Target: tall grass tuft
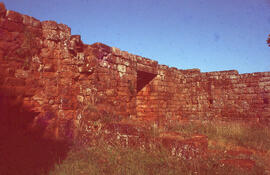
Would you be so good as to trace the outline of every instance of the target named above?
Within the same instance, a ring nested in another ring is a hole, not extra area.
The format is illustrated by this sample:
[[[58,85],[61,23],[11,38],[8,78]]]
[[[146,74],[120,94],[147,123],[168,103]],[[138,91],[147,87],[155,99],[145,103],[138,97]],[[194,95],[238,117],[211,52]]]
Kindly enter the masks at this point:
[[[190,136],[194,134],[202,134],[206,135],[210,139],[218,141],[228,142],[232,143],[236,145],[245,146],[249,147],[268,151],[270,148],[270,126],[262,125],[258,123],[247,123],[239,121],[227,121],[213,120],[211,121],[198,121],[186,123],[177,123],[172,126],[168,127],[170,131],[174,131]]]
[[[210,174],[233,175],[246,175],[265,174],[267,166],[268,159],[253,156],[252,159],[256,161],[256,166],[252,169],[244,169],[222,164],[221,162],[224,158],[224,154],[220,155],[220,150],[216,152],[203,156],[189,160],[185,160],[180,158],[174,157],[164,148],[154,148],[150,150],[144,150],[137,148],[122,147],[121,145],[117,144],[108,145],[105,140],[99,139],[96,144],[91,146],[81,145],[74,145],[68,154],[67,158],[60,164],[56,164],[54,169],[50,173],[50,175],[105,175],[107,174],[114,175],[177,175],[181,174],[188,175],[199,174],[206,175]],[[195,134],[203,134],[208,136],[209,140],[214,140],[218,142],[224,142],[225,146],[230,143],[236,145],[265,150],[270,154],[270,141],[269,143],[270,130],[269,126],[263,126],[259,124],[254,124],[239,122],[230,122],[214,120],[212,121],[191,121],[183,123],[174,123],[173,125],[167,126],[167,131],[179,132],[185,136],[191,136]],[[215,147],[211,150],[219,148]]]

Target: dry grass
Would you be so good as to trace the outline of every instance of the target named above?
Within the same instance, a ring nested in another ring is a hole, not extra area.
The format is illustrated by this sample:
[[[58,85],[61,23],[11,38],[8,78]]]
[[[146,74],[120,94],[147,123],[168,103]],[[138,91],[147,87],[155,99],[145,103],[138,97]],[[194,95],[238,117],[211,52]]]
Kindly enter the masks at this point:
[[[194,122],[178,123],[174,123],[174,125],[167,126],[167,131],[172,131],[179,132],[187,136],[190,136],[196,134],[203,134],[208,136],[209,140],[224,143],[224,146],[217,145],[213,146],[209,145],[209,150],[214,151],[206,157],[201,157],[190,160],[184,160],[171,156],[170,153],[163,148],[159,149],[155,148],[150,151],[146,151],[133,148],[122,147],[116,144],[113,146],[107,144],[101,138],[95,146],[74,146],[68,154],[67,159],[60,164],[55,164],[55,169],[50,172],[50,175],[101,175],[105,174],[116,175],[147,175],[190,174],[203,174],[201,175],[216,174],[249,175],[266,174],[268,165],[266,156],[270,154],[270,130],[269,126],[263,126],[259,124],[255,124],[238,122],[210,121],[192,121]],[[249,157],[256,162],[256,167],[250,170],[233,167],[220,163],[225,154],[219,154],[225,152],[228,145],[243,146],[249,148],[255,148],[258,150],[263,150],[266,152],[265,157],[255,154]]]
[[[268,151],[270,150],[270,126],[264,125],[257,123],[247,123],[240,121],[226,121],[214,120],[212,121],[196,121],[185,123],[177,123],[168,127],[168,130],[177,132],[188,135],[197,134],[202,134],[208,136],[209,139],[218,141],[230,143],[241,146],[244,146],[261,150]]]
[[[49,174],[54,175],[128,175],[176,175],[183,174],[187,175],[196,174],[201,174],[205,175],[212,174],[226,174],[239,175],[243,174],[248,175],[263,174],[264,170],[259,168],[248,171],[227,166],[217,163],[221,158],[217,155],[206,160],[204,159],[188,160],[179,160],[169,155],[166,151],[154,150],[151,152],[147,152],[140,150],[135,150],[130,148],[114,147],[103,145],[91,147],[86,147],[70,151],[70,152],[66,160],[61,164],[57,164],[54,170]]]

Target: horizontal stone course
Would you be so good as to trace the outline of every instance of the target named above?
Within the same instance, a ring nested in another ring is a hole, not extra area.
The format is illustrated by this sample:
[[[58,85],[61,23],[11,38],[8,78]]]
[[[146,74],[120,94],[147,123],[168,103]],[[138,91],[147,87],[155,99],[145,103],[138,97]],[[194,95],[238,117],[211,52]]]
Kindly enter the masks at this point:
[[[22,23],[23,21],[23,16],[19,13],[14,11],[8,10],[7,9],[6,16],[7,20],[12,21],[18,23]]]
[[[6,10],[4,5],[0,2],[0,85],[10,88],[11,94],[20,94],[26,97],[28,101],[39,114],[36,118],[43,118],[48,111],[55,113],[53,121],[58,119],[65,120],[74,119],[74,125],[82,120],[90,119],[97,120],[110,116],[126,118],[133,116],[150,121],[162,120],[174,118],[207,117],[237,117],[248,118],[260,117],[270,118],[269,112],[270,104],[270,72],[240,74],[235,70],[208,72],[202,72],[198,69],[192,69],[184,70],[160,64],[156,61],[126,52],[114,47],[111,47],[101,43],[95,43],[91,45],[84,44],[79,35],[71,35],[71,29],[66,25],[51,21],[40,21],[32,17],[15,12]],[[49,126],[46,128],[58,128]],[[65,113],[59,111],[70,111]],[[77,125],[72,128],[80,127]],[[48,130],[48,132],[56,132]]]

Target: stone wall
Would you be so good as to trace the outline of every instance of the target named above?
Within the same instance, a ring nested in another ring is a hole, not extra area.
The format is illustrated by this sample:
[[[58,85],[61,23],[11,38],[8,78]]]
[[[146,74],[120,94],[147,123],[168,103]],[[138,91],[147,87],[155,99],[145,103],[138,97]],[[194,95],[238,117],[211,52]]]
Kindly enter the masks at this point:
[[[101,43],[89,45],[83,43],[79,35],[71,35],[71,31],[68,26],[51,21],[40,21],[34,18],[10,10],[6,10],[4,4],[0,3],[0,79],[1,91],[5,91],[5,97],[16,97],[28,109],[37,113],[34,125],[44,125],[47,129],[47,134],[57,137],[74,137],[81,122],[87,123],[88,121],[109,120],[118,121],[122,119],[135,118],[147,121],[166,121],[197,117],[264,118],[270,119],[270,72],[244,74],[240,74],[236,71],[227,71],[202,73],[199,69],[181,70],[163,65],[159,65],[156,61],[122,51],[116,48],[107,46]]]
[[[230,71],[210,72],[202,73],[198,69],[184,70],[180,70],[173,68],[169,68],[165,66],[159,66],[157,77],[142,91],[148,92],[150,88],[151,92],[148,99],[156,99],[147,101],[158,106],[157,116],[165,119],[170,118],[191,118],[216,117],[256,119],[265,119],[270,117],[270,107],[269,103],[270,93],[270,72],[243,74],[238,74],[238,72],[234,70]]]

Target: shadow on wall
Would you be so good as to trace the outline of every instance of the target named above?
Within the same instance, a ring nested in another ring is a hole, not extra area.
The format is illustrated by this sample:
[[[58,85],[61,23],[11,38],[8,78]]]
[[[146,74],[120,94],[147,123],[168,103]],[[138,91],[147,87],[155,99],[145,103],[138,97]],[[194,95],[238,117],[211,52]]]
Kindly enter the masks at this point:
[[[65,158],[67,153],[69,150],[69,144],[65,141],[58,141],[50,139],[45,139],[43,136],[44,132],[44,128],[41,127],[32,129],[30,131],[29,127],[37,114],[32,112],[28,109],[23,108],[20,101],[16,100],[16,97],[7,96],[5,95],[9,93],[5,90],[1,90],[0,93],[0,175],[33,175],[48,174],[48,172],[56,163],[60,162]]]
[[[140,91],[148,84],[156,77],[156,74],[154,74],[146,72],[141,71],[137,71],[137,94]]]

